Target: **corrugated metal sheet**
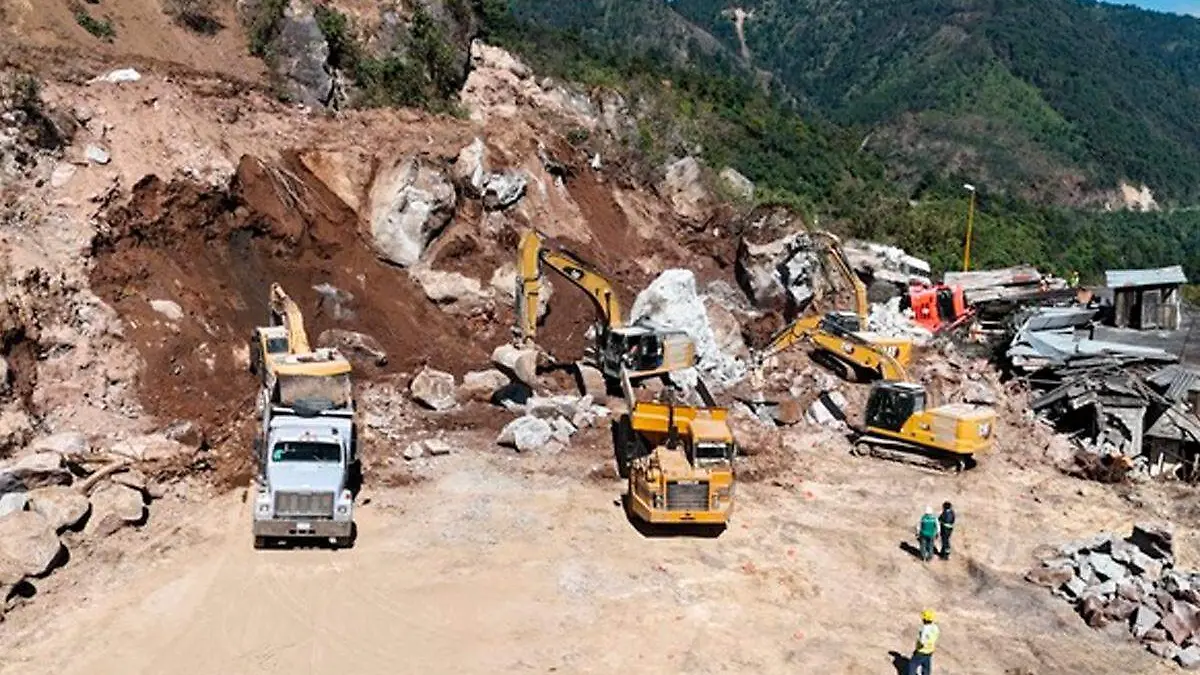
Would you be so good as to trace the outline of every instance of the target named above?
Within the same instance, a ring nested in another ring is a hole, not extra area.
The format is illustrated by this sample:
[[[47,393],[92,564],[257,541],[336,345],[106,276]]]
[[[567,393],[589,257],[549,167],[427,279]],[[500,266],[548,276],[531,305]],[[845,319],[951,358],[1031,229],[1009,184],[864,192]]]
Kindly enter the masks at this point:
[[[1110,288],[1122,288],[1180,284],[1187,284],[1187,279],[1180,265],[1155,269],[1129,270],[1112,270],[1106,271],[1106,285]]]

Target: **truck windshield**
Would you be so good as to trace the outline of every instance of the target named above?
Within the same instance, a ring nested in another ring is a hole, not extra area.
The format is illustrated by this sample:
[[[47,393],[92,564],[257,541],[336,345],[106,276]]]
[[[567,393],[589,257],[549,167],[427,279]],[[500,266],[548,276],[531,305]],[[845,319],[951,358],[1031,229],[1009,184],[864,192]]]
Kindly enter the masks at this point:
[[[725,444],[702,443],[695,446],[695,456],[697,460],[726,460],[729,456],[729,446]]]
[[[337,443],[319,442],[305,442],[281,442],[274,445],[272,453],[272,461],[279,462],[340,462],[340,447]]]

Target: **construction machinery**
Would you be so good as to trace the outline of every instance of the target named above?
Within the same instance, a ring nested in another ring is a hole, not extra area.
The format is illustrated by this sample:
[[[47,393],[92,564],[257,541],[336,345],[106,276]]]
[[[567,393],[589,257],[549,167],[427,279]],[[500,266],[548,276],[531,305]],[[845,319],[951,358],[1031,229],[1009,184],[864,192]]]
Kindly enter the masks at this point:
[[[306,389],[310,394],[319,394],[328,399],[336,398],[339,390],[349,387],[351,364],[337,349],[329,348],[312,349],[305,330],[303,316],[298,306],[286,293],[279,284],[275,283],[270,286],[269,309],[269,325],[256,328],[250,343],[250,370],[259,376],[263,388],[272,393],[273,400],[277,401],[281,398],[302,398]]]
[[[623,371],[636,378],[663,374],[691,367],[695,362],[695,345],[685,332],[660,330],[644,325],[625,325],[618,297],[609,281],[574,254],[561,250],[550,250],[544,246],[544,238],[533,229],[522,234],[518,252],[518,273],[516,295],[517,334],[522,341],[531,341],[536,337],[538,318],[538,302],[543,282],[542,266],[550,268],[587,294],[597,313],[596,342],[591,351],[591,358],[606,377],[613,381],[619,380]]]
[[[346,388],[336,401],[309,395],[301,398],[274,400],[270,390],[263,388],[260,401],[263,413],[261,431],[254,443],[258,472],[255,482],[252,523],[255,548],[264,548],[270,541],[290,539],[326,540],[339,547],[352,546],[354,534],[354,493],[358,474],[357,440],[353,402],[346,379]]]
[[[943,283],[932,286],[915,286],[910,288],[906,301],[907,306],[913,311],[915,323],[936,334],[946,333],[964,324],[974,316],[974,309],[970,306],[961,286],[948,286]]]
[[[698,381],[696,391],[703,405],[677,405],[670,390],[666,402],[637,401],[627,373],[621,379],[629,412],[615,422],[614,438],[621,476],[628,479],[628,507],[635,516],[647,523],[724,525],[731,515],[734,495],[736,443],[727,420],[727,409],[717,406],[702,381]]]
[[[297,306],[278,284],[271,284],[269,307],[269,326],[257,328],[251,342],[251,369],[260,376],[262,386],[258,403],[262,415],[261,430],[254,443],[257,468],[252,526],[256,549],[272,540],[294,538],[326,539],[339,546],[350,546],[353,536],[353,492],[361,475],[357,454],[355,415],[350,362],[335,349],[312,349],[305,332],[302,314]]]
[[[811,316],[797,320],[774,335],[763,349],[755,354],[756,371],[766,360],[800,342],[808,343],[815,348],[812,356],[815,361],[838,372],[845,380],[864,381],[878,379],[901,381],[908,379],[902,359],[911,359],[911,342],[903,339],[893,339],[853,330],[859,323],[856,314],[845,312],[832,312],[822,316]]]
[[[838,311],[798,318],[773,336],[755,356],[756,365],[760,368],[766,360],[801,341],[815,347],[814,360],[836,371],[846,379],[861,380],[881,379],[894,380],[906,380],[904,368],[912,360],[913,343],[909,338],[885,336],[866,331],[869,306],[865,286],[851,268],[841,249],[840,240],[830,232],[814,233],[829,240],[827,248],[828,258],[855,291],[855,312]]]
[[[878,382],[873,385],[868,401],[862,428],[855,429],[854,454],[875,456],[942,470],[961,470],[974,467],[977,456],[990,450],[993,445],[996,414],[992,408],[963,404],[950,404],[927,409],[927,393],[919,384],[906,382]]]

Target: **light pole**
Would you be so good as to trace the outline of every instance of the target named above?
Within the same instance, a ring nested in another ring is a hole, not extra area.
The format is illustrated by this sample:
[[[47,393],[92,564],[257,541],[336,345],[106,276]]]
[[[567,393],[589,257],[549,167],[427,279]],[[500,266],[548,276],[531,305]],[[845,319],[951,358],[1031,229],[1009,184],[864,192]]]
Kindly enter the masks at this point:
[[[969,271],[970,263],[970,254],[972,238],[973,216],[976,193],[976,189],[974,185],[970,184],[964,184],[963,186],[970,194],[967,226],[964,249],[963,264],[963,272]]]

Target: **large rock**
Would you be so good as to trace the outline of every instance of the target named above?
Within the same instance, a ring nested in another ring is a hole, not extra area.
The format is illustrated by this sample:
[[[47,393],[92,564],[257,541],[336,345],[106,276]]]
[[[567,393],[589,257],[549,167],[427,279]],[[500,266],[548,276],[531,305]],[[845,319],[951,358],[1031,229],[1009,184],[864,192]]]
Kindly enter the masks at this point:
[[[1054,589],[1059,588],[1071,581],[1074,576],[1073,570],[1069,568],[1061,568],[1039,567],[1031,570],[1026,574],[1025,579],[1030,582],[1047,588]]]
[[[763,244],[755,243],[744,237],[740,240],[735,261],[735,276],[739,285],[756,308],[796,314],[807,306],[814,296],[820,264],[817,248],[807,233],[797,232]]]
[[[1173,605],[1171,611],[1162,617],[1162,624],[1173,642],[1181,645],[1200,630],[1200,610],[1195,606],[1183,601],[1175,601]]]
[[[721,171],[719,175],[726,190],[730,191],[736,198],[745,201],[749,201],[753,199],[755,191],[755,186],[753,182],[745,176],[731,167],[726,167]]]
[[[449,410],[458,404],[456,396],[456,387],[453,375],[425,367],[417,375],[410,384],[410,391],[414,399],[423,405],[437,411]]]
[[[0,496],[0,518],[12,513],[25,510],[28,503],[28,494],[24,492],[11,492]]]
[[[695,277],[691,270],[671,269],[663,272],[644,290],[636,298],[631,311],[632,321],[658,328],[684,331],[695,343],[698,370],[721,385],[738,381],[746,374],[746,368],[743,362],[721,351],[712,327],[709,322],[705,304],[697,292]]]
[[[1160,560],[1173,560],[1173,533],[1169,526],[1157,524],[1149,524],[1139,523],[1134,526],[1130,541],[1147,555]]]
[[[488,402],[497,390],[509,383],[509,377],[499,370],[492,369],[485,371],[468,372],[464,375],[462,384],[459,388],[459,399],[469,401]]]
[[[545,447],[554,437],[555,431],[551,424],[545,420],[538,417],[526,416],[516,419],[505,426],[495,441],[500,445],[512,447],[521,452],[531,452]]]
[[[507,171],[495,172],[488,169],[487,150],[482,139],[477,138],[461,151],[455,163],[454,176],[466,194],[482,200],[485,208],[491,210],[503,209],[516,203],[524,195],[528,181],[523,171]]]
[[[29,492],[30,509],[43,516],[56,532],[74,528],[86,517],[90,510],[89,499],[73,488],[61,486],[50,486]]]
[[[583,364],[576,364],[578,383],[582,394],[590,397],[594,400],[603,401],[607,396],[607,381],[603,374],[599,369],[589,365]]]
[[[386,365],[388,361],[388,355],[380,343],[372,336],[359,332],[341,329],[329,329],[322,332],[318,338],[318,346],[335,348],[357,365],[367,364],[378,367]]]
[[[152,309],[170,321],[177,322],[181,321],[184,317],[184,312],[178,303],[170,300],[160,299],[148,301]]]
[[[682,218],[697,223],[705,222],[712,215],[713,199],[704,183],[702,167],[698,160],[692,157],[686,157],[666,166],[666,175],[660,186],[660,190],[670,203],[675,213]]]
[[[0,495],[12,492],[24,492],[50,485],[68,485],[71,481],[71,474],[64,468],[62,455],[55,452],[37,452],[0,467]]]
[[[62,547],[57,535],[46,519],[38,513],[27,511],[19,511],[0,518],[0,585],[10,585],[24,577],[39,577],[50,571],[58,559]]]
[[[441,271],[422,266],[410,268],[410,275],[422,288],[427,298],[447,311],[458,314],[473,314],[489,308],[492,298],[491,289],[485,288],[480,281],[456,272]]]
[[[1178,652],[1175,656],[1176,661],[1185,669],[1190,670],[1194,670],[1200,667],[1200,646],[1192,645]]]
[[[1147,605],[1141,605],[1135,612],[1131,630],[1136,638],[1141,639],[1151,630],[1157,626],[1161,618],[1160,614]]]
[[[536,351],[531,349],[521,349],[509,344],[501,344],[493,351],[491,359],[494,364],[528,386],[533,387],[537,386],[537,367],[538,355]]]
[[[133,437],[117,442],[110,448],[110,452],[138,461],[151,462],[171,462],[185,459],[195,454],[196,449],[170,439],[160,433]]]
[[[289,96],[302,103],[312,106],[324,106],[331,100],[334,87],[333,77],[328,67],[329,45],[314,16],[312,3],[307,0],[290,0],[286,5],[278,29],[277,37],[269,47],[275,72],[280,77]]]
[[[1109,555],[1099,553],[1093,553],[1088,556],[1088,561],[1093,571],[1103,580],[1113,580],[1118,581],[1126,576],[1128,570]]]
[[[456,200],[454,187],[438,170],[421,159],[409,156],[380,171],[372,184],[369,197],[371,242],[376,252],[384,260],[406,267],[415,265],[434,238],[442,232],[453,216]]]
[[[34,440],[30,446],[33,451],[38,453],[45,452],[56,453],[62,455],[75,455],[80,456],[85,455],[90,451],[91,446],[86,435],[80,432],[61,432]]]
[[[85,529],[88,534],[99,536],[109,536],[127,525],[140,524],[145,520],[146,512],[143,492],[116,483],[105,483],[91,493],[92,514]]]

